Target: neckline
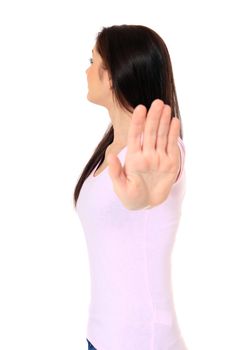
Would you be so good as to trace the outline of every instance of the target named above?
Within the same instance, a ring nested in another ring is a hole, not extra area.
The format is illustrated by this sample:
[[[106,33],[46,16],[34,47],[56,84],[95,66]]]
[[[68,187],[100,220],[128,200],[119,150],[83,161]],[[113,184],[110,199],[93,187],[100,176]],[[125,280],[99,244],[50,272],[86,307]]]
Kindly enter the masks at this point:
[[[97,165],[99,164],[97,164],[95,168],[93,170],[91,174],[91,176],[94,180],[95,179],[99,177],[105,173],[108,167],[108,164],[104,169],[104,170],[100,172],[101,173],[95,176],[94,175],[96,171]],[[123,151],[127,148],[127,145],[126,145],[116,154],[117,158],[122,152]]]

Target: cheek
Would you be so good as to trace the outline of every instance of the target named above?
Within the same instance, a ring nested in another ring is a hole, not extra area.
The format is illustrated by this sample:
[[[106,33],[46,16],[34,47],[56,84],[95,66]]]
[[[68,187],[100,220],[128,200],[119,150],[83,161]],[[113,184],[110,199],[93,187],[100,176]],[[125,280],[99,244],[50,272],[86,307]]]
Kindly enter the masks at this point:
[[[94,67],[92,65],[89,69],[87,76],[89,82],[90,80],[92,84],[93,82],[94,84],[94,82],[97,78],[97,73]]]
[[[101,81],[102,81],[104,77],[104,73],[105,73],[101,67],[100,67],[98,72],[99,78]]]

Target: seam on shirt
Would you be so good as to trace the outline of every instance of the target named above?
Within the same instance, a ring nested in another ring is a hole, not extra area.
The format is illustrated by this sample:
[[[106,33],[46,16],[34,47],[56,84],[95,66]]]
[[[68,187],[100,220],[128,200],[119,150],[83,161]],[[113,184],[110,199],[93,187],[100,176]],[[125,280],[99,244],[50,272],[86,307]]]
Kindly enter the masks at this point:
[[[147,237],[149,218],[149,214],[152,212],[148,211],[145,211],[145,215],[143,233],[145,236],[145,263],[146,269],[145,273],[147,275],[145,276],[147,292],[148,292],[152,308],[152,336],[151,343],[153,347],[155,339],[154,325],[155,315],[155,311],[151,293],[150,288],[149,272],[148,267],[147,247]]]
[[[173,185],[174,186],[180,182],[183,177],[183,175],[185,168],[185,161],[186,153],[185,146],[183,141],[179,136],[177,141],[180,151],[180,171],[179,171],[177,179]]]

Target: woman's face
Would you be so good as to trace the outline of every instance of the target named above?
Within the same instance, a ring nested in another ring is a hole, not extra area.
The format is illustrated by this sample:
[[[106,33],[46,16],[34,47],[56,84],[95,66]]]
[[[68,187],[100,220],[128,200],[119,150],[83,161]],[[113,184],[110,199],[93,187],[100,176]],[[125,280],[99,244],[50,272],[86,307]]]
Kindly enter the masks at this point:
[[[86,71],[87,78],[88,84],[88,92],[87,97],[89,101],[107,107],[111,101],[112,96],[112,92],[111,87],[109,76],[107,71],[101,67],[103,62],[101,57],[94,46],[92,53],[92,58],[90,58],[91,63],[90,64]]]

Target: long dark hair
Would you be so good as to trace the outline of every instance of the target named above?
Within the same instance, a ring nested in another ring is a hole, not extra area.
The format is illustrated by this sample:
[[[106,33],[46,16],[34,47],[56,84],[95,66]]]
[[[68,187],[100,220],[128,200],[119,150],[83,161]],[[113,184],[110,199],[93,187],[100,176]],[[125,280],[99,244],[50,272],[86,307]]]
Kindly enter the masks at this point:
[[[171,61],[167,47],[162,38],[153,30],[147,27],[140,25],[115,25],[110,27],[105,27],[97,34],[95,47],[101,57],[104,67],[107,70],[112,82],[112,89],[115,99],[122,109],[132,112],[137,105],[142,104],[149,109],[154,99],[160,99],[171,107],[172,116],[181,119],[175,86]],[[114,130],[111,122],[101,140],[83,170],[78,180],[74,193],[74,205],[76,205],[81,188],[86,178],[88,177],[98,164],[97,170],[104,160],[106,148],[113,142],[114,136]],[[183,140],[182,121],[181,123],[180,136]]]

